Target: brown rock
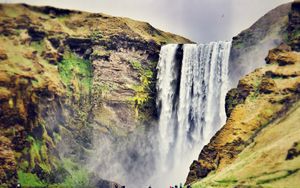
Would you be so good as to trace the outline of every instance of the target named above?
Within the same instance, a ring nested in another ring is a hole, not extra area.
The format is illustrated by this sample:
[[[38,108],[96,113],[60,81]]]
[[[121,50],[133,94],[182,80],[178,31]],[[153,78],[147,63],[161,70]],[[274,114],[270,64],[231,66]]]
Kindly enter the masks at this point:
[[[6,60],[8,57],[6,53],[3,49],[0,49],[0,61]]]
[[[260,85],[259,91],[262,93],[269,94],[275,91],[276,89],[276,84],[273,79],[269,78],[263,78]]]
[[[14,187],[15,184],[16,186],[17,181],[16,162],[13,151],[12,151],[11,147],[11,143],[9,139],[3,136],[0,136],[0,184],[3,185],[7,185],[7,187]]]
[[[50,64],[57,65],[62,59],[63,58],[62,55],[54,51],[46,51],[48,52],[43,52],[42,55]]]
[[[292,148],[288,150],[287,157],[286,155],[286,160],[292,160],[297,157],[300,156],[300,150],[298,149],[299,147],[298,145],[300,144],[297,142],[295,142]]]
[[[32,27],[28,28],[28,33],[31,37],[32,41],[39,41],[43,39],[44,39],[45,35],[46,37],[46,32],[42,30],[41,30],[37,27]]]
[[[270,50],[268,55],[265,60],[266,60],[266,63],[269,64],[277,63],[281,66],[296,64],[294,63],[300,61],[299,57],[296,53],[289,50],[289,47],[287,50],[283,47],[278,47],[280,48],[277,48]]]
[[[34,52],[27,52],[23,54],[23,58],[24,57],[30,60],[36,60],[37,58],[37,51],[32,51]]]

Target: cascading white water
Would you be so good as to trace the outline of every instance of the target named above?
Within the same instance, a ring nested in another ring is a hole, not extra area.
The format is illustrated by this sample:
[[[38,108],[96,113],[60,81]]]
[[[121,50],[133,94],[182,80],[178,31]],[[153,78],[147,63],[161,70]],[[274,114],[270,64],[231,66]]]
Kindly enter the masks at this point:
[[[172,184],[182,182],[187,175],[188,171],[188,167],[194,159],[196,159],[202,147],[209,142],[209,140],[215,133],[226,121],[225,108],[225,96],[228,90],[228,62],[231,46],[231,42],[212,42],[208,44],[186,44],[182,46],[174,44],[167,45],[162,47],[158,67],[158,73],[157,92],[158,90],[157,104],[160,114],[159,123],[160,143],[159,141],[160,152],[157,176],[150,180],[155,183],[154,187],[167,187]],[[183,58],[179,60],[176,54],[183,50]]]

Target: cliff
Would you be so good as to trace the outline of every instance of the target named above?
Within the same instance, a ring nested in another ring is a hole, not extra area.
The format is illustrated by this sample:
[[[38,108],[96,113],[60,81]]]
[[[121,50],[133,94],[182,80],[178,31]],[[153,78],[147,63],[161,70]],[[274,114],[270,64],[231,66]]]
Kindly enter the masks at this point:
[[[93,135],[109,134],[113,136],[123,136],[129,133],[137,127],[149,125],[155,118],[155,79],[156,73],[155,69],[161,45],[168,43],[186,43],[191,41],[182,37],[156,29],[147,23],[102,14],[91,13],[47,7],[37,7],[24,4],[0,4],[0,158],[1,162],[0,171],[0,185],[8,188],[19,182],[24,186],[36,186],[40,187],[49,186],[81,187],[107,185],[113,184],[93,177],[80,164],[84,163],[86,154],[93,148],[92,141]]]
[[[198,160],[194,161],[190,168],[190,172],[187,178],[186,184],[193,183],[193,187],[294,187],[299,185],[300,170],[299,151],[299,120],[300,110],[299,106],[300,88],[300,73],[299,34],[300,6],[300,2],[293,2],[288,14],[289,20],[286,25],[284,34],[287,35],[283,43],[276,48],[270,50],[266,59],[266,65],[256,70],[242,78],[239,82],[237,87],[229,91],[226,98],[226,111],[228,118],[226,123],[220,131],[211,139],[210,143],[203,148],[199,156]]]
[[[256,22],[249,28],[243,31],[238,35],[232,39],[232,47],[230,56],[229,73],[230,78],[233,82],[233,87],[237,87],[236,86],[240,78],[251,72],[257,68],[261,67],[265,65],[264,59],[268,53],[269,50],[278,46],[283,41],[287,40],[288,36],[287,34],[288,26],[289,13],[291,8],[291,3],[287,3],[277,7],[266,14]]]

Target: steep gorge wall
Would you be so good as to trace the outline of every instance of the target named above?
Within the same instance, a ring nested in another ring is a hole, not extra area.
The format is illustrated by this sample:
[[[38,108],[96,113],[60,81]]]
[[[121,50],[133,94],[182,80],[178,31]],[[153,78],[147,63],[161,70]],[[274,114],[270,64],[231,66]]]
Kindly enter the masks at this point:
[[[155,100],[155,69],[161,44],[170,43],[185,43],[190,41],[181,37],[155,29],[150,24],[125,18],[119,18],[101,14],[97,14],[46,7],[35,7],[27,5],[16,5],[0,4],[0,39],[1,43],[0,56],[0,147],[0,157],[3,164],[0,168],[0,184],[8,187],[14,185],[19,181],[25,186],[46,186],[50,184],[65,186],[84,186],[110,183],[103,181],[97,182],[98,177],[93,178],[95,182],[87,182],[89,178],[86,171],[77,163],[84,163],[86,158],[93,148],[93,135],[108,134],[114,136],[124,136],[140,125],[155,119]]]
[[[226,103],[226,111],[228,119],[224,126],[211,140],[209,144],[205,146],[201,152],[197,161],[194,161],[190,168],[190,172],[187,178],[186,184],[195,183],[193,187],[204,187],[209,186],[213,187],[248,186],[263,186],[296,187],[299,183],[299,162],[298,154],[299,132],[294,130],[299,128],[297,123],[299,115],[299,91],[300,81],[299,68],[300,58],[298,50],[299,42],[299,11],[300,3],[294,2],[291,6],[287,28],[285,42],[274,49],[270,50],[266,60],[267,65],[262,68],[257,69],[240,80],[237,88],[233,89],[227,94]]]

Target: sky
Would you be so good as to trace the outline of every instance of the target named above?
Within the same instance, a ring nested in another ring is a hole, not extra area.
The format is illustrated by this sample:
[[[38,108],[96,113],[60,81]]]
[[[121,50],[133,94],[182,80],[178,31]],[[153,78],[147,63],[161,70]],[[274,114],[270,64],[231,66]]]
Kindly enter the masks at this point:
[[[231,40],[231,38],[250,26],[261,17],[269,11],[279,5],[292,1],[293,0],[75,0],[0,0],[1,3],[17,3],[21,2],[36,5],[49,5],[64,8],[81,10],[98,13],[105,13],[114,16],[120,16],[148,22],[155,27],[165,31],[171,32],[188,38],[199,43],[206,43],[211,41],[226,40]]]

